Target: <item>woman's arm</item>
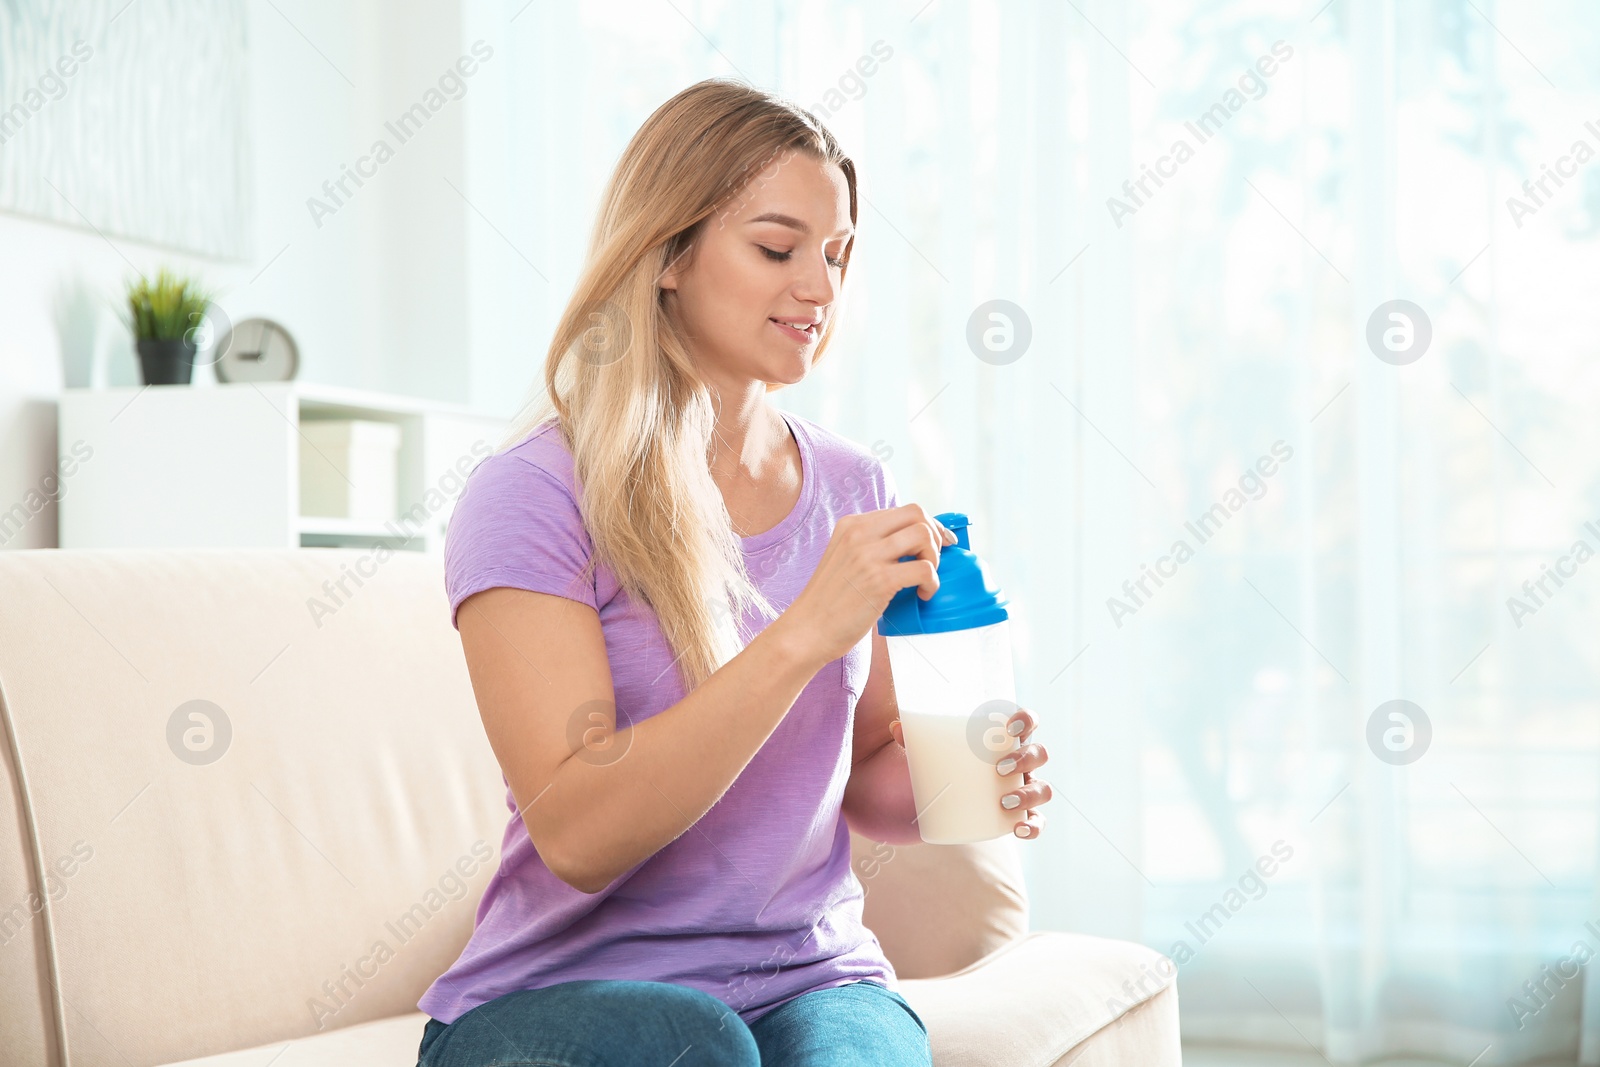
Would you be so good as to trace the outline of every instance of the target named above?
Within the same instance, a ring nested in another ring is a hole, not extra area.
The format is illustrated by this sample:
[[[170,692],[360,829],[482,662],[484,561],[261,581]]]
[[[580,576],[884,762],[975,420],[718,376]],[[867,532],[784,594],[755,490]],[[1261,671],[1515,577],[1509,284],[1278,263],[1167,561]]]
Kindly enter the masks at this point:
[[[791,639],[789,625],[776,619],[745,648],[684,699],[640,723],[618,730],[610,670],[598,615],[590,606],[552,594],[496,586],[466,598],[458,615],[459,629],[476,698],[492,748],[505,773],[525,826],[545,864],[564,881],[583,892],[594,894],[685,832],[726,792],[790,709],[802,689],[821,667],[807,645]]]

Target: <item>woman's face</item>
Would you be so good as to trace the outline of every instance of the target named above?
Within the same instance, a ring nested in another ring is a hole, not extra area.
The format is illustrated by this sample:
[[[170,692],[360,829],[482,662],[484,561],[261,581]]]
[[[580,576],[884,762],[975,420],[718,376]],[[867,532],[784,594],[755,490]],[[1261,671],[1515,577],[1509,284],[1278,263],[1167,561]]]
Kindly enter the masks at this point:
[[[693,354],[709,377],[726,384],[754,380],[783,385],[797,383],[808,373],[817,343],[831,316],[842,278],[841,261],[852,235],[847,181],[841,168],[787,148],[707,221],[686,267],[670,267],[659,284],[673,292],[668,306],[690,338]],[[811,325],[803,335],[780,326],[775,320]]]

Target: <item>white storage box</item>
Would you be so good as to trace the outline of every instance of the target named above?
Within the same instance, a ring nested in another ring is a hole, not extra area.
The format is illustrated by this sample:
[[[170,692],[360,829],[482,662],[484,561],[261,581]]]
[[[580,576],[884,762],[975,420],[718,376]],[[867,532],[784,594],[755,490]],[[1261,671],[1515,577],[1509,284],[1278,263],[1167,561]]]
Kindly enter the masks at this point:
[[[299,428],[304,438],[299,454],[300,482],[300,510],[302,515],[382,522],[397,517],[397,475],[401,430],[396,423],[366,420],[302,420]]]

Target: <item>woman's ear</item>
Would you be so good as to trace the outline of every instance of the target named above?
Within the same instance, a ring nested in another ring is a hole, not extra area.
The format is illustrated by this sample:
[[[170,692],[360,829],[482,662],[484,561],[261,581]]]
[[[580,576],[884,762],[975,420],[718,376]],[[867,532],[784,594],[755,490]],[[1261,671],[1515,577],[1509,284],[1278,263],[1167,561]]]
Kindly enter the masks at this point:
[[[683,248],[668,264],[666,268],[658,278],[656,284],[658,289],[674,291],[678,289],[681,274],[691,268],[692,260],[693,242],[691,239]]]
[[[702,227],[706,226],[706,221],[703,220],[684,237],[676,237],[672,245],[682,242],[683,247],[656,279],[656,289],[661,290],[677,290],[678,284],[685,274],[694,269],[694,245],[700,241]]]

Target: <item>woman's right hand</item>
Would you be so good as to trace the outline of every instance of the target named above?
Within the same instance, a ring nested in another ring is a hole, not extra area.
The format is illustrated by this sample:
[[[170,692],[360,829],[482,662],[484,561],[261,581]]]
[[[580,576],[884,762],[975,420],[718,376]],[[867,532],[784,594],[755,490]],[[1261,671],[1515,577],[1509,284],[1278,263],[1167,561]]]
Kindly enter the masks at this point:
[[[772,625],[792,628],[794,637],[819,666],[845,655],[875,625],[894,595],[906,586],[916,586],[923,601],[932,597],[940,585],[937,575],[940,547],[956,543],[956,536],[915,503],[840,517],[813,575],[799,595]],[[900,556],[916,556],[902,562]]]

